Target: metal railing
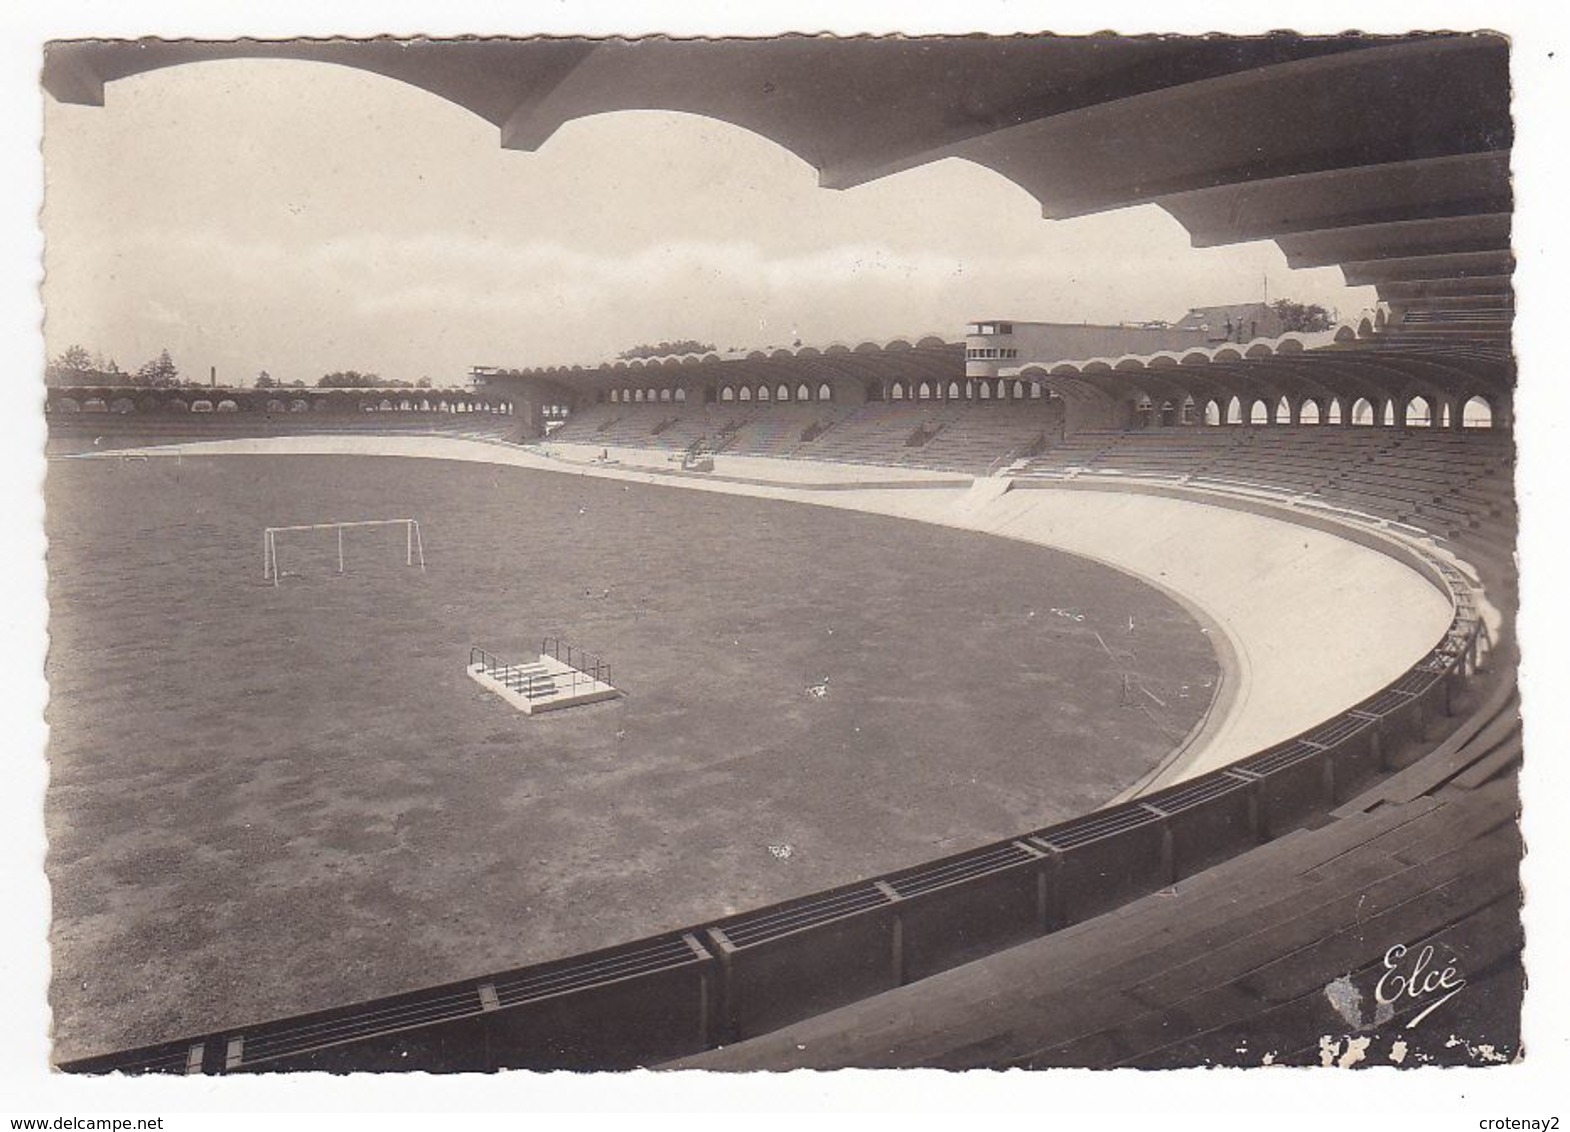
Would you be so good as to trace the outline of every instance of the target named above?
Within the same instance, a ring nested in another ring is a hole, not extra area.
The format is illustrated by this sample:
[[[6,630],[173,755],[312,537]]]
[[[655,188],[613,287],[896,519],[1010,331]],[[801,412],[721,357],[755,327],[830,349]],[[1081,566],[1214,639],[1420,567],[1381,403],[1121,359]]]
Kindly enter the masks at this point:
[[[574,695],[582,688],[591,688],[597,684],[609,685],[610,665],[603,658],[575,647],[555,637],[547,637],[542,642],[540,653],[542,657],[549,655],[567,665],[568,672],[553,672],[544,670],[539,662],[519,664],[507,661],[478,646],[470,646],[469,668],[477,668],[508,689],[530,700],[562,694]]]
[[[540,651],[542,656],[549,655],[566,664],[571,668],[588,676],[593,680],[610,684],[610,665],[601,657],[565,642],[560,637],[548,636],[542,640]]]
[[[527,699],[535,699],[554,694],[562,688],[553,674],[540,670],[538,663],[526,666],[506,662],[478,646],[470,646],[469,668],[479,667],[486,675]]]
[[[1016,461],[1022,459],[1027,459],[1038,453],[1046,439],[1044,431],[1027,442],[1014,446],[988,464],[982,475],[988,478],[1000,472]]]

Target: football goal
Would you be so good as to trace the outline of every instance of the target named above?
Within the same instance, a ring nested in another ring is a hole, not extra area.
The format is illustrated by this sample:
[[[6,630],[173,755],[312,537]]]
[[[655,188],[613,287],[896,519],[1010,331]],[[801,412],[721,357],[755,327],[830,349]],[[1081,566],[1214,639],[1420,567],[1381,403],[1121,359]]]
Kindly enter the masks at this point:
[[[281,526],[264,528],[264,580],[279,586],[282,577],[300,572],[285,569],[286,557],[291,563],[306,558],[320,560],[325,556],[330,568],[334,549],[336,553],[336,573],[344,574],[349,552],[355,548],[352,534],[402,527],[405,565],[426,569],[419,521],[412,519],[382,519]],[[371,551],[386,553],[387,538],[368,540],[378,544]]]

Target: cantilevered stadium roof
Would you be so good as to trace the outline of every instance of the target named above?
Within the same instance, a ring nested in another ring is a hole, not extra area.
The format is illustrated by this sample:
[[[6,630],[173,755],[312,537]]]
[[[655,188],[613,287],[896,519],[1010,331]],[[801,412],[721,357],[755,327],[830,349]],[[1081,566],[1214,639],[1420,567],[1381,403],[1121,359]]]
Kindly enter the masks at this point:
[[[1341,265],[1350,284],[1373,284],[1383,300],[1402,312],[1506,309],[1511,301],[1510,93],[1507,40],[1499,34],[1445,34],[1386,37],[988,37],[876,38],[788,37],[768,40],[558,39],[62,42],[48,47],[43,85],[59,101],[101,106],[106,82],[188,62],[230,58],[304,59],[354,67],[410,83],[464,107],[497,126],[503,147],[535,150],[567,121],[612,110],[659,109],[713,116],[768,137],[815,166],[825,187],[845,188],[951,156],[992,168],[1035,195],[1048,218],[1069,217],[1153,201],[1185,224],[1197,246],[1276,238],[1293,266]]]

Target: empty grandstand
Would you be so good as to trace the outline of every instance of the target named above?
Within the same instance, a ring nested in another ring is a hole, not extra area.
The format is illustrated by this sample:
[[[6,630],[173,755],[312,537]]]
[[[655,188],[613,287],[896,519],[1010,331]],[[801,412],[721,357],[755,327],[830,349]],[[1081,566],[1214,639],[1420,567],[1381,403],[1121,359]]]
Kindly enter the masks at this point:
[[[910,520],[1067,552],[1141,579],[1202,625],[1223,672],[1197,716],[1171,728],[1165,694],[1097,629],[1098,655],[1118,676],[1096,736],[1115,739],[1121,712],[1167,729],[1164,754],[1105,788],[1087,812],[929,844],[925,853],[734,908],[666,903],[637,931],[538,960],[437,976],[395,993],[337,994],[278,1018],[214,1016],[117,1048],[78,1049],[67,1070],[216,1074],[312,1069],[1003,1067],[1329,1064],[1349,1052],[1390,1063],[1487,1063],[1520,1055],[1521,962],[1513,483],[1508,49],[1494,36],[992,41],[427,41],[410,51],[386,42],[65,44],[52,49],[44,83],[57,100],[101,104],[104,84],[143,70],[212,58],[280,56],[357,65],[439,93],[498,125],[504,146],[533,149],[573,117],[648,105],[724,116],[810,156],[827,186],[844,187],[950,155],[998,169],[1060,217],[1154,201],[1205,244],[1276,238],[1295,265],[1340,265],[1348,280],[1378,288],[1378,306],[1328,331],[1283,332],[1252,304],[1193,309],[1172,325],[1080,328],[982,318],[961,343],[939,337],[624,361],[597,368],[475,369],[469,399],[494,410],[512,445],[468,443],[497,437],[388,435],[380,401],[350,429],[253,428],[255,440],[184,444],[184,456],[370,454],[437,457],[571,484],[575,476],[704,506],[712,495],[774,500],[864,523]],[[1468,993],[1385,994],[1409,952],[1465,973]],[[981,622],[999,608],[980,542],[951,592]],[[803,569],[756,570],[802,618],[818,580]],[[115,397],[58,391],[50,424]],[[681,600],[675,571],[621,619]],[[946,704],[960,678],[936,660],[920,686]],[[921,98],[848,99],[857,83],[897,92],[921,74]],[[948,597],[892,583],[907,618]],[[544,588],[551,562],[520,559],[513,585]],[[779,711],[781,721],[836,693],[823,679]],[[1090,713],[1084,700],[1040,696],[1041,716]],[[996,675],[1029,682],[1037,670],[997,652]],[[793,100],[762,98],[752,80],[764,70]],[[1302,103],[1317,108],[1289,131],[1272,114]],[[508,79],[522,67],[548,77],[521,93]],[[1043,72],[1073,74],[1061,88],[1035,85]],[[1072,607],[1029,611],[1077,625]],[[268,431],[358,433],[269,438]],[[1171,146],[1174,119],[1192,141]]]

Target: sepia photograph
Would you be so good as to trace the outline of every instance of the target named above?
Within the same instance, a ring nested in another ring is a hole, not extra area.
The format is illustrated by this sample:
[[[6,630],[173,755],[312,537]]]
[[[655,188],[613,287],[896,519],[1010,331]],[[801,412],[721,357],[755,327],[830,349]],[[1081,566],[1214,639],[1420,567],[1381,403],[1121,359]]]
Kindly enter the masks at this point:
[[[1519,509],[1557,493],[1520,487],[1517,438],[1531,411],[1516,338],[1521,52],[1507,24],[1434,22],[1408,10],[1401,30],[1292,30],[1122,21],[1115,30],[882,27],[735,31],[482,24],[473,33],[171,34],[167,22],[45,37],[32,47],[38,112],[34,367],[17,375],[32,438],[45,641],[22,666],[43,665],[36,845],[6,865],[42,895],[39,1075],[71,1084],[377,1082],[651,1077],[689,1088],[847,1069],[1040,1089],[1078,1069],[1102,1083],[1290,1078],[1306,1090],[1363,1077],[1498,1089],[1558,1038],[1529,1040],[1528,891],[1523,703],[1520,598]]]

